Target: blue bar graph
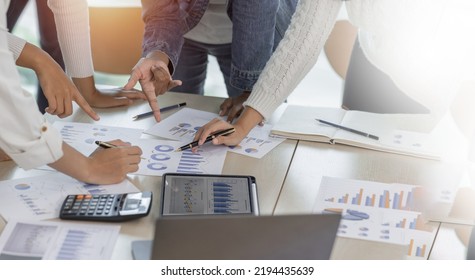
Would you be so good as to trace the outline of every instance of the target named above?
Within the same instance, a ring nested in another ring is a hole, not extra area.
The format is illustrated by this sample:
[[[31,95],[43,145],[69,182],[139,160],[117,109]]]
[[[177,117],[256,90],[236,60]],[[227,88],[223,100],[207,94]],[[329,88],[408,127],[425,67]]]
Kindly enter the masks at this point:
[[[232,199],[234,195],[233,191],[233,187],[229,184],[224,182],[213,182],[212,187],[213,185],[213,191],[214,213],[232,213],[238,211],[237,206],[237,200]]]
[[[58,253],[57,258],[59,260],[75,260],[80,259],[80,250],[86,245],[88,238],[88,233],[84,231],[78,230],[69,230],[61,247]]]

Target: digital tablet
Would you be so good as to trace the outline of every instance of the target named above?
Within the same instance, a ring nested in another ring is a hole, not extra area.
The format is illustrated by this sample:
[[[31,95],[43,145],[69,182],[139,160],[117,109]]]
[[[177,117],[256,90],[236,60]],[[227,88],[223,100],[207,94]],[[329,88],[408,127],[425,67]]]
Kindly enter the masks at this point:
[[[160,215],[165,216],[194,215],[206,215],[210,214],[214,215],[227,214],[252,215],[259,215],[256,179],[252,176],[233,175],[193,174],[171,173],[165,173],[162,178],[161,206]]]

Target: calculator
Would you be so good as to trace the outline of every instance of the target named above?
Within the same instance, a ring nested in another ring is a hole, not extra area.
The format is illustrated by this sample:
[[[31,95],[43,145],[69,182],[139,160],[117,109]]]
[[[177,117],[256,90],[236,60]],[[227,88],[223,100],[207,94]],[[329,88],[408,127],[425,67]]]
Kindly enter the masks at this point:
[[[68,195],[65,199],[60,210],[60,219],[71,220],[109,221],[114,222],[118,222],[135,219],[146,216],[149,214],[151,208],[152,198],[152,192],[139,192],[137,193],[107,194],[78,194]]]

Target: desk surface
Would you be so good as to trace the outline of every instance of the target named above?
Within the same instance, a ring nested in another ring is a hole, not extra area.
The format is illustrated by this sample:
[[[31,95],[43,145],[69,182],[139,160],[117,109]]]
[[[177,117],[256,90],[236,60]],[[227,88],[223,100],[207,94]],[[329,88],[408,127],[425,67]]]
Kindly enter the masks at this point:
[[[286,140],[263,158],[257,159],[228,152],[226,158],[222,174],[254,175],[257,181],[260,210],[262,215],[271,215],[280,192],[297,143],[295,140]],[[151,239],[154,231],[154,222],[158,215],[159,203],[159,195],[155,195],[150,215],[141,219],[121,223],[121,229],[118,241],[113,254],[113,259],[131,259],[131,242],[135,240]],[[153,117],[136,121],[132,121],[132,116],[151,110],[146,102],[139,102],[127,108],[96,109],[102,119],[96,124],[146,129],[151,127],[155,122]],[[186,101],[187,107],[216,113],[223,98],[209,97],[178,93],[168,93],[159,97],[159,103],[161,107],[172,105]],[[5,180],[46,174],[51,171],[37,170],[26,171],[19,168],[12,162],[0,162],[0,179]],[[143,191],[151,191],[157,194],[163,177],[153,176],[130,175],[128,179]],[[76,109],[74,114],[64,120],[68,121],[93,123],[81,110]],[[162,114],[162,118],[166,117],[175,112],[175,110]],[[55,117],[50,117],[51,122],[59,119]],[[2,223],[0,223],[0,230],[4,229]]]
[[[398,183],[423,186],[438,187],[457,188],[461,175],[460,166],[443,162],[392,154],[340,145],[333,145],[303,141],[299,141],[298,145],[274,212],[275,215],[287,213],[311,213],[315,204],[321,180],[325,176],[390,183]],[[332,259],[405,259],[409,247],[391,244],[338,237],[336,241],[332,255]],[[427,201],[423,207],[427,210],[426,218],[445,217],[450,210],[451,205],[433,201]],[[451,259],[455,256],[446,247],[437,245],[446,242],[444,237],[437,235],[433,248],[436,252],[437,259]],[[431,222],[427,224],[435,230],[439,230],[440,222]],[[465,248],[459,246],[458,251],[462,252]],[[448,225],[442,222],[442,229]],[[464,253],[459,253],[459,258]]]
[[[340,145],[333,145],[303,141],[287,140],[261,159],[256,159],[232,153],[227,154],[222,174],[234,174],[253,175],[257,178],[260,209],[263,215],[277,215],[299,213],[312,213],[322,176],[330,176],[391,183],[395,182],[428,186],[454,186],[458,183],[459,167],[434,161],[373,151]],[[335,244],[332,259],[404,259],[408,246],[390,244],[338,237]],[[159,195],[155,195],[151,212],[147,217],[122,223],[119,238],[113,253],[113,259],[131,259],[131,242],[135,240],[145,240],[153,238],[154,222],[158,215],[159,203]],[[433,259],[457,259],[464,258],[464,243],[458,239],[454,229],[471,230],[472,226],[453,225],[432,221],[429,225],[439,231],[429,257]],[[108,109],[96,109],[102,118],[97,124],[147,129],[155,123],[153,117],[137,121],[132,121],[132,116],[149,111],[149,105],[143,101],[129,107]],[[168,93],[159,97],[159,105],[163,107],[186,101],[188,107],[216,113],[223,99],[177,93]],[[0,162],[0,180],[5,180],[44,174],[51,171],[37,170],[24,171],[11,162]],[[142,190],[157,193],[162,177],[152,176],[130,175],[129,180]],[[76,109],[74,114],[66,119],[68,121],[94,123],[81,110]],[[449,210],[445,207],[432,207],[434,216]],[[456,252],[444,244],[457,244]],[[175,112],[162,113],[163,119]],[[0,221],[0,233],[5,224]],[[51,117],[51,121],[56,121],[57,117]]]

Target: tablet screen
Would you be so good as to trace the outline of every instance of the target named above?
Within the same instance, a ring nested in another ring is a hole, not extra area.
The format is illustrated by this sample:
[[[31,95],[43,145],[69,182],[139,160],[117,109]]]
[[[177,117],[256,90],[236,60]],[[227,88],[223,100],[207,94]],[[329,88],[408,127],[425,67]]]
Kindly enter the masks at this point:
[[[164,178],[164,185],[162,205],[162,216],[173,215],[210,214],[241,214],[252,213],[251,201],[252,197],[251,190],[251,182],[250,177],[244,176],[214,176],[192,175],[166,175]]]

